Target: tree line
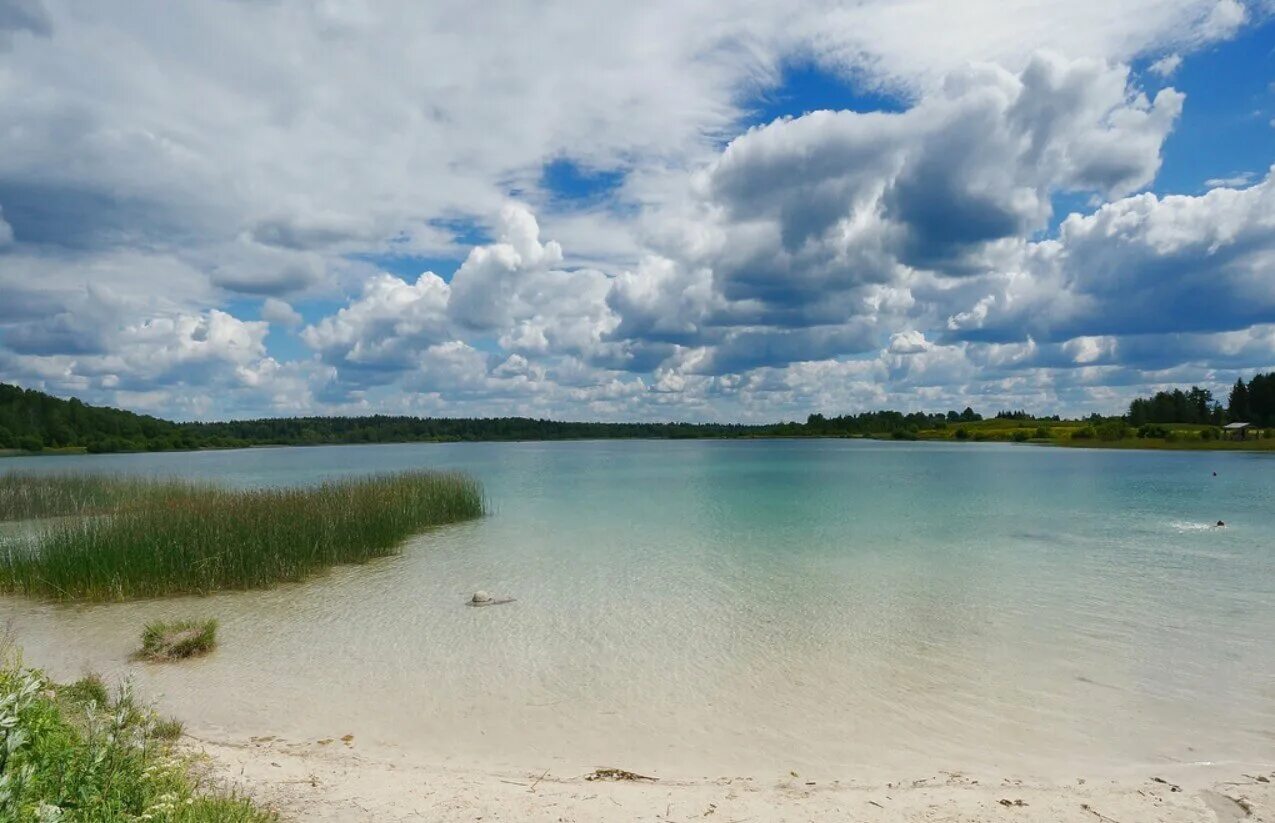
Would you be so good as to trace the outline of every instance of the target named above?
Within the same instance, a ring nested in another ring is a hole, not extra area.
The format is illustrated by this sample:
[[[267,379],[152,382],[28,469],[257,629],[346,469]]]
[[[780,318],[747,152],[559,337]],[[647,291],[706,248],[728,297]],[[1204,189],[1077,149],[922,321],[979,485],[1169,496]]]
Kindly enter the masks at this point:
[[[830,417],[814,413],[804,421],[767,424],[570,422],[518,417],[488,418],[430,418],[394,416],[269,418],[218,422],[174,422],[118,409],[88,405],[76,399],[63,400],[38,391],[0,384],[0,449],[84,448],[90,452],[193,450],[203,448],[230,448],[260,445],[305,445],[371,443],[602,439],[660,439],[884,435],[914,434],[918,430],[983,420],[972,408],[935,414],[880,411]]]
[[[393,416],[272,418],[218,422],[175,422],[124,410],[86,404],[77,399],[64,400],[41,392],[0,383],[0,449],[83,448],[91,452],[191,450],[266,445],[537,440],[872,436],[915,437],[917,432],[982,421],[984,417],[969,407],[940,413],[879,411],[833,416],[812,413],[805,421],[768,424],[570,422],[520,417],[484,418],[431,418]],[[1224,407],[1207,388],[1166,391],[1132,401],[1128,414],[1113,421],[1140,427],[1156,424],[1222,424],[1228,421],[1247,421],[1260,428],[1275,427],[1275,372],[1235,382]],[[1019,409],[996,412],[996,419],[1020,422],[1060,419],[1035,417]],[[1089,420],[1096,425],[1105,419],[1095,414]]]
[[[1230,390],[1225,406],[1215,398],[1210,390],[1194,386],[1186,391],[1179,389],[1158,392],[1149,398],[1138,398],[1131,402],[1127,418],[1131,425],[1182,423],[1188,424],[1224,425],[1229,422],[1246,422],[1260,428],[1275,426],[1275,373],[1256,374],[1247,384],[1241,377]]]

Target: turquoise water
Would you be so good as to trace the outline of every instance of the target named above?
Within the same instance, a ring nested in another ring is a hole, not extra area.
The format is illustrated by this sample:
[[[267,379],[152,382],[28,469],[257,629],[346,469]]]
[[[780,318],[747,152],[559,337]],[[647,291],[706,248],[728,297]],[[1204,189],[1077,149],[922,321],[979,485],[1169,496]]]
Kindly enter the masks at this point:
[[[6,460],[0,470],[39,471],[83,469],[208,477],[243,485],[303,483],[346,473],[425,467],[465,469],[485,482],[492,516],[419,536],[399,556],[272,591],[121,605],[64,607],[0,599],[30,660],[71,675],[86,666],[134,677],[200,733],[224,737],[273,734],[300,741],[354,733],[361,744],[412,757],[515,768],[564,763],[712,777],[730,774],[910,775],[942,768],[1059,777],[1153,767],[1170,762],[1271,762],[1275,754],[1275,458],[1264,455],[1046,449],[1026,446],[835,441],[610,442],[357,446]],[[164,668],[127,663],[142,623],[150,617],[205,614],[222,620],[222,650],[190,666]],[[517,602],[484,610],[462,605],[479,588]]]

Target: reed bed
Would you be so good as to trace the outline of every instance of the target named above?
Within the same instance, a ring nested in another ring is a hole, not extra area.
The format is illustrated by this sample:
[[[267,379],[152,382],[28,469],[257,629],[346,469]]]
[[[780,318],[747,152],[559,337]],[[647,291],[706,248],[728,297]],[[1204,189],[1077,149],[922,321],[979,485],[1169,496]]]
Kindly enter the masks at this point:
[[[302,580],[333,565],[362,562],[397,553],[404,538],[428,528],[482,516],[485,507],[481,485],[465,475],[433,472],[406,472],[330,481],[316,486],[243,490],[156,480],[103,516],[49,522],[31,543],[7,545],[0,557],[0,590],[64,600],[118,600],[263,587]],[[108,487],[116,479],[97,478]]]
[[[166,497],[196,490],[197,486],[185,481],[93,474],[76,474],[64,473],[44,475],[8,473],[0,475],[0,521],[18,521],[63,516],[85,516],[112,511],[127,503],[134,503],[146,497]]]

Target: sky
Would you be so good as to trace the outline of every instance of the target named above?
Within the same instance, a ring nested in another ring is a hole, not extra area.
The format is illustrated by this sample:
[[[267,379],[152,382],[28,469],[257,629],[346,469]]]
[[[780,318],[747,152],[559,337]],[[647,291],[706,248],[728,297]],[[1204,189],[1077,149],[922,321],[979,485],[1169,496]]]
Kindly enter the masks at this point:
[[[870,410],[1024,409],[1043,414],[1118,413],[1132,397],[1175,386],[1203,385],[1222,395],[1236,379],[1275,368],[1275,0],[887,0],[586,2],[343,0],[0,0],[0,381],[183,420],[319,414],[520,415],[577,420],[775,421]]]

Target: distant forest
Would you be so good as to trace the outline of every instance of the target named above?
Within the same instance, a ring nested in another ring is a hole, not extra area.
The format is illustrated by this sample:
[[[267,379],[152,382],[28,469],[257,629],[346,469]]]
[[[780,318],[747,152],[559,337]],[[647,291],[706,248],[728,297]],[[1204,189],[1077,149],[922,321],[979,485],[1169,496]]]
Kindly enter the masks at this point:
[[[526,418],[425,418],[397,416],[276,418],[240,421],[179,423],[123,410],[86,404],[77,399],[65,400],[37,391],[0,383],[0,449],[38,450],[80,447],[92,452],[185,450],[270,445],[302,445],[360,443],[604,439],[651,439],[901,435],[983,420],[972,408],[935,414],[880,411],[830,417],[812,413],[806,421],[756,425],[733,424],[564,422]],[[1225,408],[1205,389],[1176,390],[1133,401],[1125,421],[1136,426],[1151,423],[1216,424],[1239,419],[1262,427],[1275,426],[1275,372],[1236,382]],[[1021,410],[998,412],[994,417],[1010,421],[1059,420],[1054,418],[1036,418]]]
[[[1260,428],[1275,426],[1275,372],[1255,375],[1249,382],[1239,379],[1229,393],[1225,407],[1213,397],[1211,391],[1197,387],[1184,391],[1179,389],[1160,392],[1149,398],[1140,398],[1131,402],[1127,421],[1135,426],[1151,423],[1175,423],[1220,425],[1230,422],[1246,422]]]

